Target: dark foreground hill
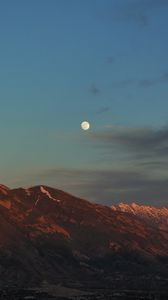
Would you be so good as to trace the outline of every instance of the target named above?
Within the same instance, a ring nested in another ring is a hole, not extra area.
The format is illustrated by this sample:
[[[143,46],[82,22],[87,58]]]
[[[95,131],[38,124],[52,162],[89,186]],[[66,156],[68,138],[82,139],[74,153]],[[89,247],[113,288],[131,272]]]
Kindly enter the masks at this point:
[[[123,278],[143,278],[153,276],[160,278],[166,278],[168,273],[168,232],[164,227],[154,226],[152,222],[146,222],[141,216],[126,211],[92,203],[75,197],[62,191],[52,188],[44,186],[38,186],[27,189],[10,189],[2,185],[0,187],[0,287],[9,286],[22,286],[26,287],[39,285],[45,282],[52,284],[62,283],[72,285],[101,285],[112,284],[114,278],[120,280]]]

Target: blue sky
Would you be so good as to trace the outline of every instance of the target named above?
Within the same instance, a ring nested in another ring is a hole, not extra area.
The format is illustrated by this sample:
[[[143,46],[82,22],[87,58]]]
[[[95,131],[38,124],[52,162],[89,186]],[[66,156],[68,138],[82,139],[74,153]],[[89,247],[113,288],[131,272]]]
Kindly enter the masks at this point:
[[[167,27],[168,0],[56,0],[41,0],[17,1],[8,0],[1,3],[0,18],[0,83],[0,100],[1,116],[0,120],[1,150],[0,160],[1,172],[1,182],[12,187],[21,186],[28,186],[41,183],[51,185],[98,202],[109,204],[122,201],[130,202],[135,201],[162,205],[166,204],[168,176],[165,167],[168,159],[167,152],[168,70],[167,54],[168,50]],[[80,123],[86,119],[91,123],[91,131],[83,132],[80,128]]]

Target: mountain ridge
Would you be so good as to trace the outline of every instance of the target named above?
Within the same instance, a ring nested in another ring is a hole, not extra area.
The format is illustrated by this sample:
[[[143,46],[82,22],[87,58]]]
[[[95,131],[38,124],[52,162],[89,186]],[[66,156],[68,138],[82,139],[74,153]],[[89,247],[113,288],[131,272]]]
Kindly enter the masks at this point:
[[[117,272],[124,274],[166,274],[168,270],[167,260],[168,252],[168,231],[164,230],[158,226],[154,226],[133,213],[121,211],[117,206],[111,208],[107,206],[87,201],[79,198],[60,190],[43,185],[27,188],[28,189],[20,188],[13,189],[5,188],[0,186],[0,280],[0,286],[7,284],[32,285],[45,280],[52,283],[57,283],[61,280],[68,281],[70,277],[73,281],[78,281],[83,282],[86,277],[93,281],[96,276],[100,277],[103,282],[106,281]]]

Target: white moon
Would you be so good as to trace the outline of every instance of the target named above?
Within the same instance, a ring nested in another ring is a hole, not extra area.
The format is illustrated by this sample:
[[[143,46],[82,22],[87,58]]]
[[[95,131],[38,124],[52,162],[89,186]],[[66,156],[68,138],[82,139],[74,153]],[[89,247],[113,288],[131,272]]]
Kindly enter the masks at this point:
[[[81,124],[81,128],[84,130],[88,130],[90,127],[90,125],[88,121],[83,121]]]

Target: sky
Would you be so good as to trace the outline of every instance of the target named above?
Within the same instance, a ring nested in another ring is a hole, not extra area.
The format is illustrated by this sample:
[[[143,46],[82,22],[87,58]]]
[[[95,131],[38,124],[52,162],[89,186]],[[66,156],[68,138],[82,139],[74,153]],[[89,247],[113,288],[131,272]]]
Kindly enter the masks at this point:
[[[134,202],[166,207],[168,198],[168,64],[167,56],[168,50],[167,30],[168,26],[168,0],[28,0],[1,0],[0,19],[0,146],[0,182],[12,188],[21,186],[26,187],[43,184],[62,189],[75,195],[92,201],[109,205],[121,202]],[[80,123],[85,120],[89,121],[91,126],[89,131],[81,130]]]

